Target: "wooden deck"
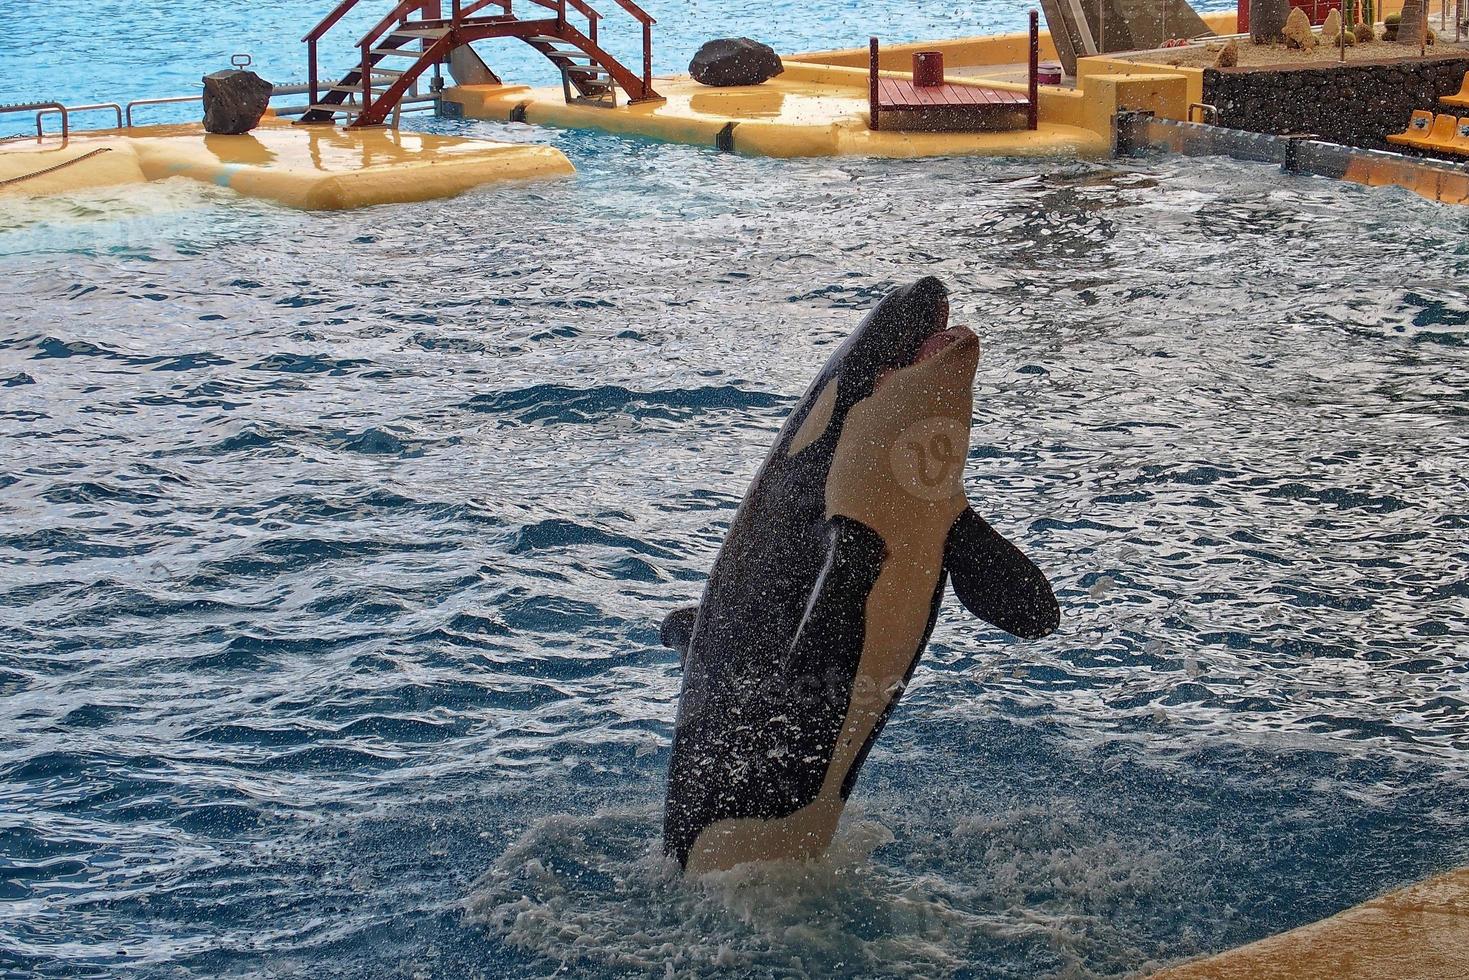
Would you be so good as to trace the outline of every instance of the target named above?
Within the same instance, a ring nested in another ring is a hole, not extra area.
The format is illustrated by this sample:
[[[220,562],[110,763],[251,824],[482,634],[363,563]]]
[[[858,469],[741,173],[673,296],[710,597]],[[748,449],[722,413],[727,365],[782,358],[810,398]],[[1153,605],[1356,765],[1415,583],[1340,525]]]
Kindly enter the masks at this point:
[[[985,85],[954,84],[944,80],[942,51],[914,51],[912,75],[908,78],[887,76],[881,70],[880,40],[875,36],[869,39],[869,130],[889,129],[898,131],[971,132],[1018,129],[1039,129],[1038,54],[1038,13],[1029,11],[1029,52],[1025,92]]]
[[[880,110],[903,111],[941,108],[986,109],[991,108],[1001,111],[1022,111],[1030,104],[1025,94],[1012,91],[968,85],[917,86],[908,79],[879,78],[878,105]]]

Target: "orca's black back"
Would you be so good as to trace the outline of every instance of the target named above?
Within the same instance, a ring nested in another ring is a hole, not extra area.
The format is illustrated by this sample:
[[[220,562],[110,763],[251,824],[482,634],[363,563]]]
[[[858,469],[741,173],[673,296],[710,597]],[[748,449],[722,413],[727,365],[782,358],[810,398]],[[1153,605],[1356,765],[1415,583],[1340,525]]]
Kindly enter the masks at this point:
[[[827,557],[829,528],[825,516],[825,484],[840,426],[834,423],[824,435],[791,459],[784,450],[812,407],[826,380],[825,371],[785,426],[737,512],[707,583],[684,668],[683,687],[670,767],[664,848],[683,862],[699,832],[717,820],[738,817],[769,819],[791,814],[816,797],[825,769],[800,762],[821,742],[834,741],[847,707],[842,696],[839,716],[831,704],[836,699],[823,681],[793,691],[785,661]],[[718,766],[703,764],[710,759],[722,760]]]

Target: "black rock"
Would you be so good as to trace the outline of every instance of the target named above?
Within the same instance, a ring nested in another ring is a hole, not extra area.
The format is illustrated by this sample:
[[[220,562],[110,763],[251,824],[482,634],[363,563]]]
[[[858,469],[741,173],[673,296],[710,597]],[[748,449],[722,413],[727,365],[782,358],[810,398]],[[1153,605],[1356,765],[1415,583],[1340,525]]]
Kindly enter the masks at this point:
[[[204,127],[208,133],[234,135],[247,133],[257,125],[267,109],[273,88],[272,84],[249,70],[231,69],[208,74],[203,79]]]
[[[723,38],[704,43],[691,61],[689,71],[695,80],[706,85],[720,87],[756,85],[783,73],[784,69],[778,54],[769,46],[748,38]]]

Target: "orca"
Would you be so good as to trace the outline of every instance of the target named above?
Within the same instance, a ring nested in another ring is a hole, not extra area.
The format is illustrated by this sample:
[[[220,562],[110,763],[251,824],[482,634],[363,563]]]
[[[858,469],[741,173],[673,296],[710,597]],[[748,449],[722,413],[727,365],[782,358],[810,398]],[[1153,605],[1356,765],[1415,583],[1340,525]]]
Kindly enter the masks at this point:
[[[948,579],[961,603],[978,618],[1018,637],[1041,638],[1059,626],[1060,610],[1046,576],[970,507],[963,486],[980,341],[967,327],[949,327],[948,289],[936,278],[928,277],[887,295],[833,354],[783,426],[733,519],[698,605],[676,610],[662,623],[661,642],[683,655],[683,678],[667,786],[663,849],[691,873],[724,870],[753,861],[809,860],[825,854],[863,762],[906,686],[933,629]]]

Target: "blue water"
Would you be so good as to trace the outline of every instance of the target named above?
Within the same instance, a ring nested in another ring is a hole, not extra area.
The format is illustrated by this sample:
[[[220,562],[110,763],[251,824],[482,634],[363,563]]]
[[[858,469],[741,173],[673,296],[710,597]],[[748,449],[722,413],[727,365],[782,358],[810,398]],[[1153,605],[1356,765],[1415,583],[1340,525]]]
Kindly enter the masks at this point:
[[[1469,304],[1465,214],[1410,197],[1225,162],[770,161],[593,134],[420,120],[441,130],[556,143],[579,165],[578,178],[349,214],[299,214],[184,181],[0,208],[0,976],[610,976],[1117,976],[1261,937],[1469,859]],[[664,612],[695,597],[739,497],[784,415],[830,349],[885,288],[931,272],[954,288],[956,314],[985,340],[967,485],[979,508],[1053,574],[1066,616],[1061,632],[1037,644],[1008,641],[948,604],[914,684],[868,762],[832,859],[816,867],[680,880],[657,856],[660,807],[679,668],[655,640]],[[46,50],[89,50],[107,92],[155,92],[215,53],[202,11],[241,18],[242,4],[129,4],[71,24]],[[1018,26],[1021,7],[911,8],[886,4],[893,37]],[[790,7],[778,30],[806,47],[850,42],[875,16],[831,0]],[[51,78],[66,98],[101,94],[41,51],[41,25],[24,20],[2,84]],[[660,12],[670,53],[757,14],[754,3]],[[138,60],[89,23],[163,24]],[[252,23],[298,25],[304,3],[251,12]]]

